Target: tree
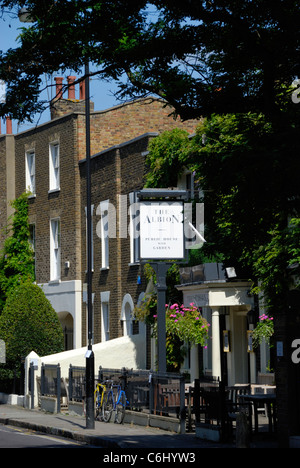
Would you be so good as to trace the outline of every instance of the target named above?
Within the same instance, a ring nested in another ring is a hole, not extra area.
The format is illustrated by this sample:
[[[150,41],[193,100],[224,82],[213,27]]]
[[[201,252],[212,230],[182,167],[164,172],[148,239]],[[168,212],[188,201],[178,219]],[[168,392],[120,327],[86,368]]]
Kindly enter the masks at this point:
[[[222,255],[228,265],[235,266],[240,277],[252,280],[255,286],[253,291],[257,293],[259,284],[265,295],[265,300],[271,314],[275,315],[284,310],[286,303],[286,293],[291,279],[288,272],[290,266],[300,264],[299,227],[300,197],[298,179],[300,164],[299,159],[294,156],[300,153],[298,130],[292,127],[288,130],[284,127],[281,131],[261,114],[241,114],[213,115],[200,123],[195,137],[188,142],[183,137],[177,145],[175,154],[172,159],[172,151],[166,152],[160,142],[171,136],[169,132],[154,139],[148,155],[149,167],[147,182],[157,187],[163,186],[166,177],[156,168],[168,165],[168,175],[179,169],[176,154],[180,154],[181,168],[185,166],[194,171],[196,179],[204,192],[205,214],[205,238],[207,242],[201,250],[201,257],[212,257]]]
[[[24,193],[11,203],[15,211],[12,217],[12,224],[6,228],[6,237],[0,259],[0,310],[2,309],[9,294],[21,283],[27,281],[34,281],[35,275],[35,267],[34,253],[31,245],[29,241],[28,206],[28,194]]]
[[[170,131],[166,131],[157,137],[151,140],[148,146],[149,151],[146,160],[147,171],[145,181],[145,186],[150,188],[163,187],[176,187],[178,182],[178,178],[183,170],[186,159],[186,150],[189,145],[189,135],[187,131],[176,128]]]
[[[0,318],[0,339],[4,340],[6,345],[6,353],[7,367],[19,371],[21,363],[21,357],[27,356],[31,351],[35,351],[38,355],[42,356],[63,351],[63,331],[56,313],[40,287],[35,284],[28,282],[20,285],[9,295]]]
[[[50,74],[58,70],[64,72],[72,69],[78,73],[88,59],[94,66],[94,73],[105,79],[115,79],[120,85],[120,98],[130,98],[150,93],[163,97],[183,119],[195,118],[213,113],[262,112],[275,120],[284,113],[282,103],[289,107],[293,106],[291,99],[291,84],[300,74],[300,65],[298,53],[300,42],[300,0],[256,0],[242,2],[238,0],[187,1],[171,0],[136,1],[62,0],[24,0],[24,6],[30,10],[32,24],[22,30],[19,37],[20,47],[0,56],[0,78],[7,83],[7,102],[1,106],[1,115],[11,114],[15,118],[22,120],[29,117],[44,106],[38,99],[42,73]],[[20,4],[19,0],[1,0],[0,5],[2,13],[8,12],[17,14]]]

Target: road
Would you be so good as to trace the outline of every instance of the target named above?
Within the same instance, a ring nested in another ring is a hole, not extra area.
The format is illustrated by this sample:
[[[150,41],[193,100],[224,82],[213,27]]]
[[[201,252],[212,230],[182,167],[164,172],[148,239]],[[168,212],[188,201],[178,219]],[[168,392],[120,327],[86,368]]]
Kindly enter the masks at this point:
[[[88,448],[87,444],[81,444],[77,442],[67,439],[65,439],[49,435],[42,434],[31,431],[28,430],[0,424],[0,448]]]

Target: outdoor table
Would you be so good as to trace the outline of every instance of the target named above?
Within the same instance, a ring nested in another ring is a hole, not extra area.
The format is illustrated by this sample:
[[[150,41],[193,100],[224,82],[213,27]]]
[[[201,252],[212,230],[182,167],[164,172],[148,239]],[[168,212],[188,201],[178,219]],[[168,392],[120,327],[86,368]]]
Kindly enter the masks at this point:
[[[274,430],[275,428],[275,410],[276,398],[276,394],[270,394],[247,394],[241,396],[241,400],[249,402],[253,404],[255,424],[255,432],[258,432],[258,405],[261,404],[266,405],[267,409],[267,414],[269,422],[269,432],[272,432],[272,416],[274,421]],[[273,413],[272,410],[272,403],[273,405]]]

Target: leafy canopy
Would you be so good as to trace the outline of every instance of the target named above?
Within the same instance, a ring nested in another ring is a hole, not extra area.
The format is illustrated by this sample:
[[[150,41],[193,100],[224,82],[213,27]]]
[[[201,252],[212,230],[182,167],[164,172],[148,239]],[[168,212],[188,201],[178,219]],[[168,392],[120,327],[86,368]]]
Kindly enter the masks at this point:
[[[120,99],[129,98],[150,93],[160,96],[167,100],[184,119],[207,116],[213,113],[262,112],[274,119],[282,110],[282,101],[292,107],[290,86],[294,79],[300,76],[299,48],[300,44],[300,0],[188,0],[119,1],[79,0],[26,0],[21,4],[30,10],[32,22],[20,31],[19,48],[0,54],[0,78],[7,83],[7,103],[1,105],[1,115],[11,114],[14,118],[22,120],[28,118],[46,104],[38,101],[42,74],[74,71],[79,74],[88,59],[93,65],[94,72],[101,78],[115,80],[119,83]],[[14,14],[17,22],[17,13],[20,6],[19,0],[1,0],[0,7],[4,19]]]

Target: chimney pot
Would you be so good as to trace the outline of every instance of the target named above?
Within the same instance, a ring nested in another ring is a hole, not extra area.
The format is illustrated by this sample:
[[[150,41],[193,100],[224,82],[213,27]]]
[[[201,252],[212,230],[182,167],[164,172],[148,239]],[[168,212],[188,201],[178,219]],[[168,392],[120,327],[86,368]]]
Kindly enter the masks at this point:
[[[55,77],[56,87],[56,99],[61,99],[63,94],[62,89],[63,77]]]
[[[8,117],[7,115],[6,120],[6,133],[8,134],[12,134],[12,121],[9,115]]]
[[[76,79],[76,76],[69,76],[67,77],[68,83],[68,99],[75,99],[75,85],[73,84]]]
[[[80,81],[80,100],[84,100],[85,98],[85,80],[81,80],[83,81]]]

